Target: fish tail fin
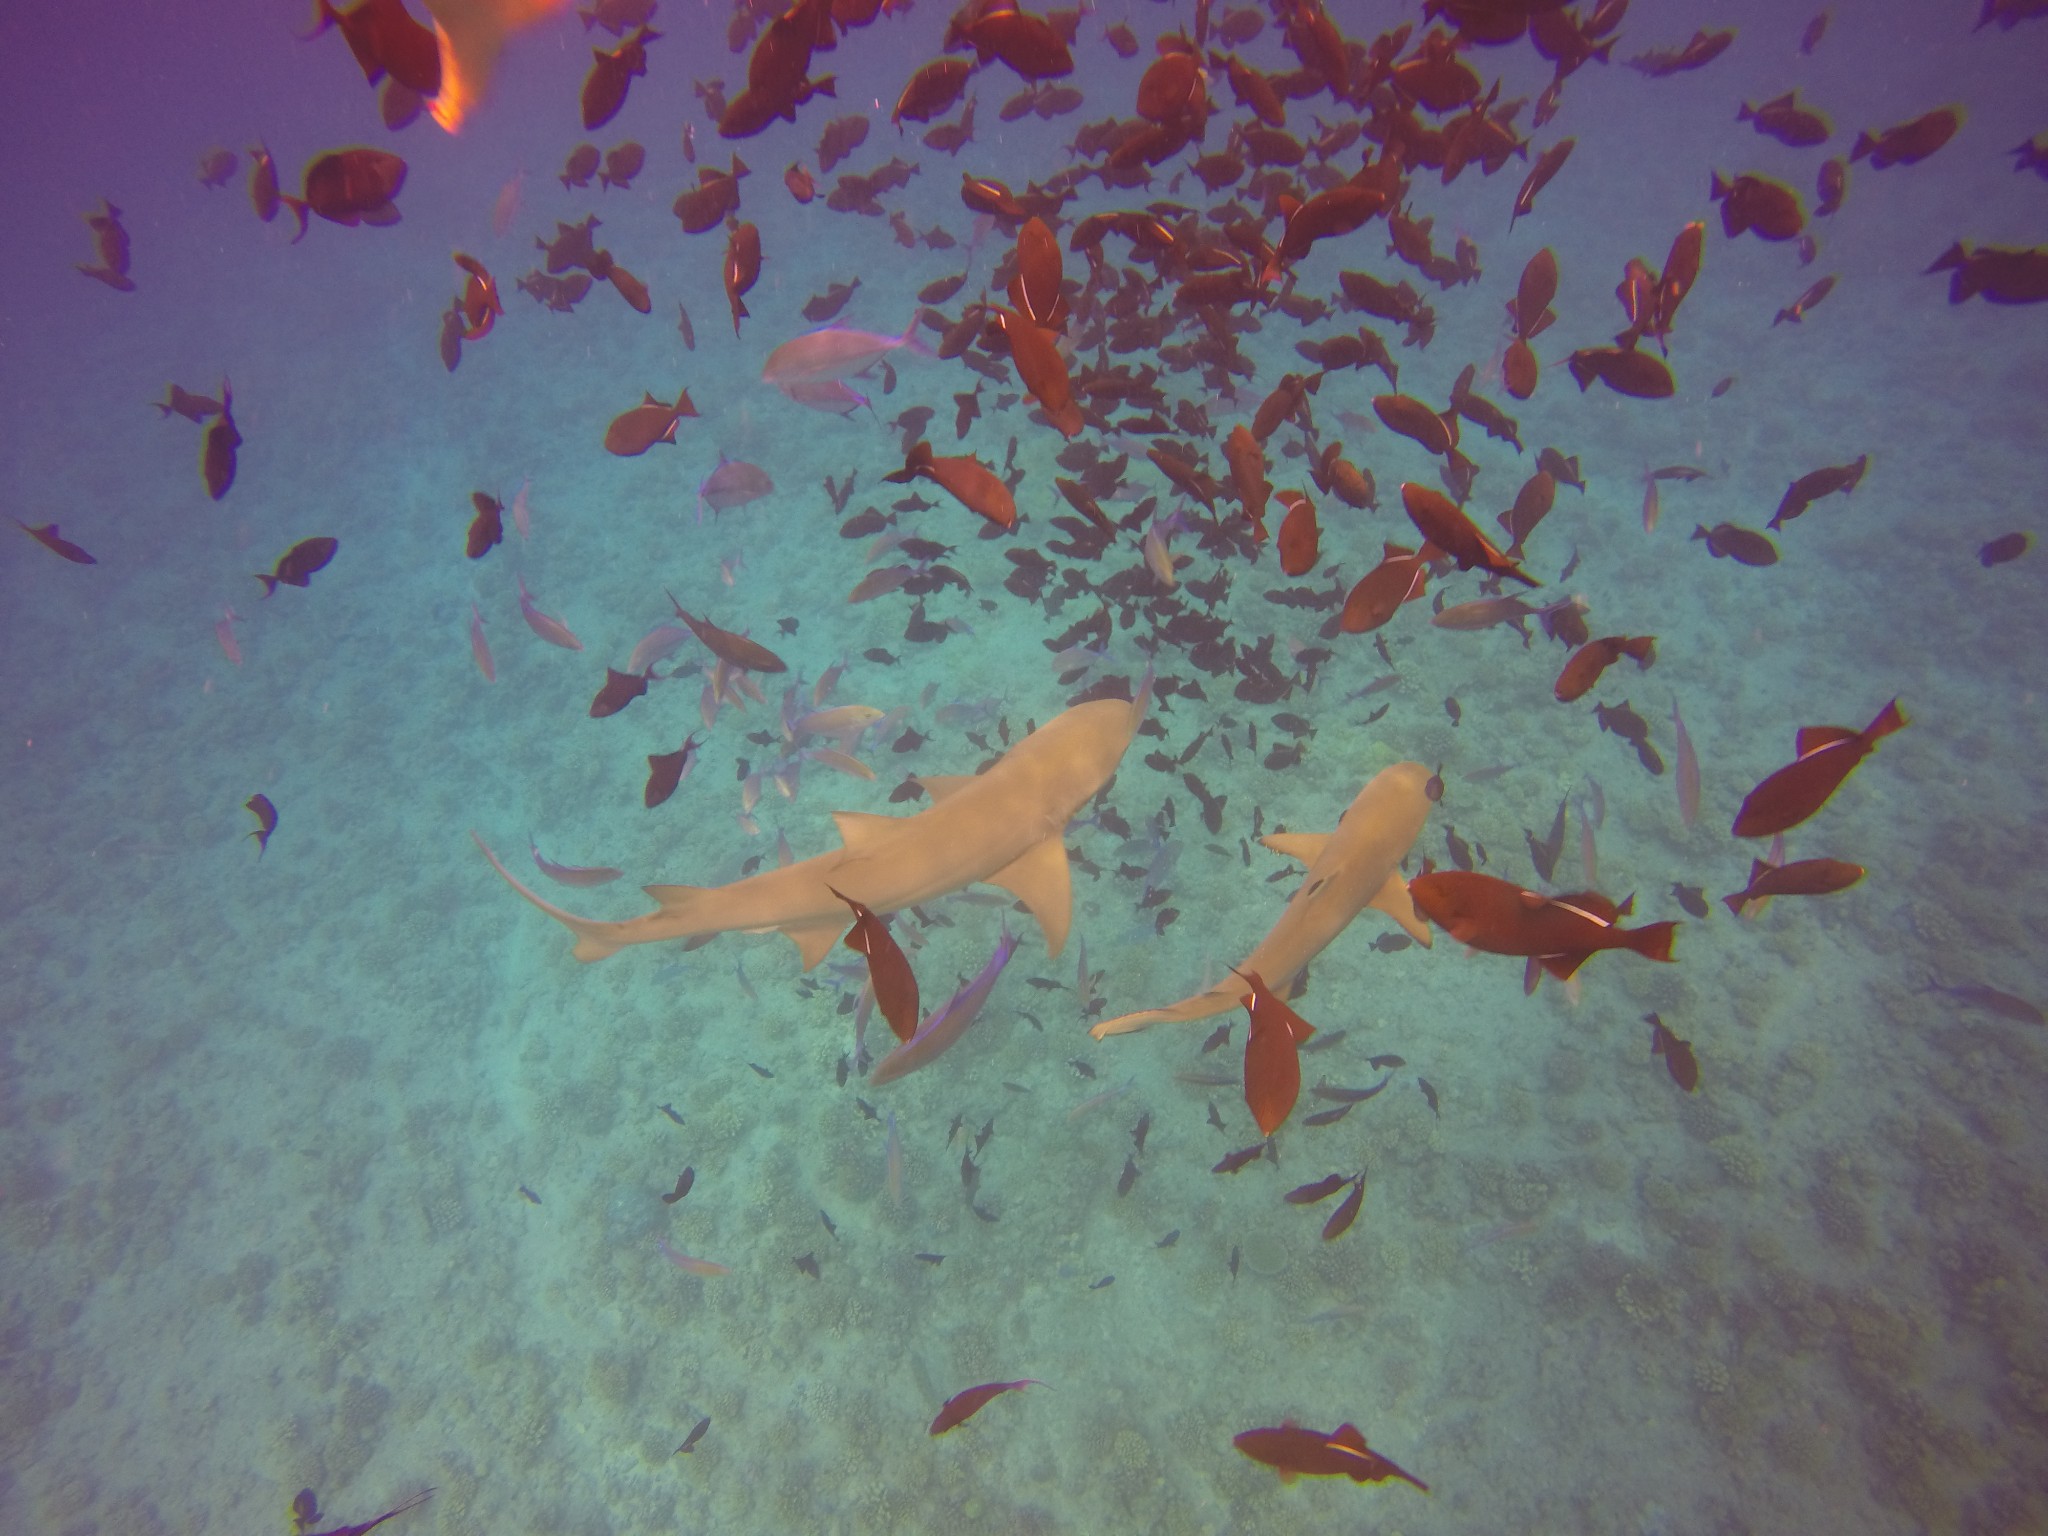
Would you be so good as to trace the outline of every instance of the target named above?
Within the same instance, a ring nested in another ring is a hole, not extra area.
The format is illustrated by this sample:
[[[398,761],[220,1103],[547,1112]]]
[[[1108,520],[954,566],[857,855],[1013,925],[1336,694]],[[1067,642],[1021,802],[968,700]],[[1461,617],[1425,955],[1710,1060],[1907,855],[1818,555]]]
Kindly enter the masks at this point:
[[[1667,920],[1624,932],[1631,949],[1645,958],[1666,963],[1673,961],[1673,944],[1678,923]]]
[[[921,305],[915,309],[911,318],[898,340],[898,345],[919,355],[929,357],[935,356],[933,349],[921,341],[917,334],[923,324],[927,310]]]
[[[315,0],[313,19],[310,30],[296,35],[300,42],[310,41],[322,35],[340,19],[328,0]]]
[[[304,238],[308,230],[309,224],[310,205],[304,200],[281,192],[279,201],[291,210],[298,220],[298,231],[291,243],[296,244]]]
[[[1746,890],[1721,898],[1732,916],[1740,917],[1743,915],[1743,910],[1751,898]]]
[[[273,594],[279,584],[276,578],[266,573],[255,573],[255,578],[264,583],[266,587],[264,595],[266,599]]]
[[[1866,729],[1864,734],[1867,741],[1873,743],[1879,739],[1903,728],[1911,722],[1899,707],[1898,700],[1893,698]]]

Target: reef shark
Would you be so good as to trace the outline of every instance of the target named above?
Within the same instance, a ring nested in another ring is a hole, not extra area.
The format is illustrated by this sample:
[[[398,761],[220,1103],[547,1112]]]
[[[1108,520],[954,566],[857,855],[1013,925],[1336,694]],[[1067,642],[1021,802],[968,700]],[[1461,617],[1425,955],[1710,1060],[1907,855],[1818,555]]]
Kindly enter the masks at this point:
[[[1113,776],[1150,703],[1149,671],[1132,700],[1100,699],[1073,706],[1026,736],[979,775],[919,777],[934,804],[908,817],[834,812],[843,847],[716,888],[657,884],[643,888],[658,910],[623,921],[598,921],[575,915],[550,903],[514,876],[475,832],[471,834],[499,874],[525,899],[573,931],[577,960],[597,961],[628,945],[704,937],[730,931],[779,931],[795,942],[807,971],[822,959],[850,923],[842,892],[881,914],[892,912],[986,881],[1021,899],[1042,930],[1050,956],[1058,956],[1070,928],[1072,889],[1064,836],[1069,821]]]
[[[1382,911],[1423,946],[1431,945],[1431,928],[1416,912],[1399,869],[1429,815],[1431,770],[1416,762],[1400,762],[1383,770],[1364,786],[1329,834],[1277,833],[1260,839],[1264,846],[1307,865],[1306,877],[1268,934],[1231,973],[1206,990],[1165,1007],[1129,1013],[1097,1023],[1089,1032],[1096,1040],[1162,1023],[1201,1020],[1242,1005],[1251,991],[1237,973],[1258,973],[1276,997],[1286,997],[1304,968],[1367,906]]]

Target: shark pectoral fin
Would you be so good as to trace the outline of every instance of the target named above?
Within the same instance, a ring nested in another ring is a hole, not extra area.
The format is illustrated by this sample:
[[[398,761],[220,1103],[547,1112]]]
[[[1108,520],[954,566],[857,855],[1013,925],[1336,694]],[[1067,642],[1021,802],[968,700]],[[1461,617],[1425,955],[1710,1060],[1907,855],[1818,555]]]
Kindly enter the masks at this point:
[[[1262,845],[1273,851],[1298,860],[1306,866],[1312,865],[1330,839],[1332,834],[1286,833],[1274,833],[1259,838]]]
[[[1025,904],[1044,933],[1049,959],[1060,955],[1071,921],[1072,889],[1067,855],[1062,836],[1056,834],[1041,841],[1014,862],[987,877],[987,882],[1008,890]]]
[[[1389,916],[1411,937],[1425,948],[1433,946],[1433,933],[1429,924],[1417,914],[1405,880],[1397,868],[1367,905]]]
[[[832,816],[845,848],[852,850],[859,850],[872,845],[875,840],[885,833],[901,826],[901,819],[877,814],[852,812],[833,812]]]
[[[794,942],[799,949],[803,970],[813,969],[846,931],[847,922],[834,919],[820,923],[791,924],[781,926],[778,930]]]
[[[942,801],[965,786],[976,781],[976,775],[916,775],[916,781],[931,797],[935,803]]]

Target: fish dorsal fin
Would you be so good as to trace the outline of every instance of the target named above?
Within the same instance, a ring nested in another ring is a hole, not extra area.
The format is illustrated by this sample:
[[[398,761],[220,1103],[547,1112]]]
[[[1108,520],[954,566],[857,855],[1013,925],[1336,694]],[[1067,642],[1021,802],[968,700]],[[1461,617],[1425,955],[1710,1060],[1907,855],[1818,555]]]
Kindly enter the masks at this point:
[[[1298,860],[1306,866],[1313,864],[1329,841],[1332,834],[1292,833],[1273,833],[1260,838],[1262,845],[1273,851]]]
[[[1354,1425],[1345,1422],[1330,1437],[1331,1443],[1360,1453],[1369,1452],[1369,1447],[1362,1434]]]
[[[1404,932],[1425,948],[1433,946],[1433,935],[1430,925],[1416,913],[1407,883],[1396,868],[1367,905],[1393,919]]]
[[[779,930],[798,946],[804,971],[811,970],[829,952],[848,926],[845,920],[831,919],[821,922],[784,925]],[[887,821],[891,818],[874,818]]]
[[[649,392],[643,391],[643,405],[668,409],[666,403],[657,399]]]
[[[935,803],[946,799],[967,785],[975,781],[976,775],[929,775],[917,777],[916,781],[932,798]]]
[[[1835,726],[1801,728],[1797,733],[1796,756],[1803,758],[1820,749],[1856,738],[1859,733],[1851,729]]]
[[[1039,842],[1009,865],[987,877],[987,882],[1001,887],[1019,898],[1037,921],[1045,937],[1049,959],[1059,956],[1071,923],[1072,890],[1068,860],[1062,835],[1054,835]]]
[[[876,841],[889,830],[902,824],[899,818],[870,813],[850,812],[832,812],[833,817],[843,843],[848,850],[859,851],[873,846]]]

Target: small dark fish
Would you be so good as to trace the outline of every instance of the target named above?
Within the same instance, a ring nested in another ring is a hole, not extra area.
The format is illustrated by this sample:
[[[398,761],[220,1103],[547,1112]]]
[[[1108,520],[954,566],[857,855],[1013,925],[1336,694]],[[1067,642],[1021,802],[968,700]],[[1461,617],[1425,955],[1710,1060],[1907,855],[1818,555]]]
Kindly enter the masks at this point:
[[[1374,1055],[1369,1060],[1368,1064],[1372,1069],[1382,1070],[1399,1068],[1406,1065],[1404,1058],[1393,1054]]]
[[[1233,1245],[1228,1260],[1228,1268],[1233,1281],[1237,1279],[1239,1271],[1241,1258],[1241,1249],[1239,1245]]]
[[[1152,1115],[1148,1111],[1141,1114],[1140,1118],[1133,1130],[1133,1138],[1137,1155],[1143,1155],[1145,1143],[1152,1121]]]
[[[471,494],[475,514],[467,532],[466,555],[473,560],[481,558],[503,539],[502,503],[495,498],[479,491]]]
[[[299,542],[280,557],[272,573],[256,573],[256,579],[266,584],[265,598],[273,594],[280,584],[306,588],[312,575],[325,568],[338,549],[338,541],[330,537],[316,537]]]
[[[827,1212],[820,1208],[819,1215],[822,1223],[830,1236],[837,1242],[837,1227]]]
[[[1262,1142],[1227,1153],[1212,1169],[1212,1173],[1227,1174],[1235,1173],[1255,1160],[1265,1151],[1266,1143]]]
[[[1433,1114],[1440,1118],[1440,1112],[1437,1091],[1426,1079],[1417,1079],[1418,1087]]]
[[[917,1259],[935,1267],[943,1263],[945,1255],[931,1252],[920,1252],[913,1255]]]
[[[1365,1102],[1383,1091],[1392,1080],[1392,1072],[1378,1083],[1363,1089],[1343,1087],[1326,1082],[1318,1082],[1311,1091],[1312,1096],[1330,1102],[1353,1104]]]
[[[694,351],[695,345],[694,327],[685,307],[679,300],[678,331],[688,351]]]
[[[1180,1229],[1172,1229],[1163,1237],[1155,1243],[1155,1248],[1163,1249],[1172,1247],[1177,1243],[1180,1236]]]
[[[2048,1018],[2039,1007],[2025,999],[1981,984],[1943,985],[1930,977],[1923,991],[1932,991],[1953,998],[1967,1006],[1984,1010],[2013,1021],[2037,1025],[2048,1024]]]
[[[794,1260],[795,1266],[802,1272],[814,1279],[822,1278],[820,1266],[813,1253],[808,1252]]]
[[[522,1184],[518,1188],[520,1194],[530,1203],[536,1206],[542,1205],[542,1200],[531,1188]]]
[[[1706,919],[1710,910],[1703,887],[1674,883],[1670,891],[1683,910],[1696,919]]]
[[[856,1103],[866,1119],[873,1121],[879,1121],[880,1117],[874,1106],[863,1098],[856,1097]]]
[[[409,1498],[396,1507],[367,1522],[340,1527],[335,1527],[323,1532],[312,1533],[312,1536],[367,1536],[368,1532],[401,1514],[405,1513],[427,1501],[436,1490],[428,1488]]]
[[[1139,1176],[1140,1171],[1133,1156],[1127,1156],[1126,1162],[1117,1182],[1116,1191],[1119,1198],[1127,1195]]]
[[[677,1179],[674,1191],[660,1197],[665,1205],[674,1205],[688,1195],[694,1183],[694,1167],[686,1167]]]
[[[1284,1197],[1287,1203],[1300,1205],[1320,1202],[1350,1182],[1350,1178],[1340,1174],[1330,1174],[1319,1180],[1298,1187],[1288,1192]]]
[[[2032,535],[2025,532],[2013,532],[1988,542],[1977,551],[1980,564],[1987,569],[2018,559],[2031,547]]]
[[[710,1416],[702,1417],[673,1455],[691,1453],[706,1433],[711,1423]]]
[[[1234,1024],[1227,1023],[1217,1027],[1201,1046],[1201,1054],[1207,1054],[1228,1045]]]
[[[1089,1289],[1094,1292],[1115,1284],[1115,1278],[1113,1274],[1107,1274],[1090,1284]]]
[[[1095,1067],[1083,1058],[1070,1058],[1066,1063],[1084,1079],[1094,1079],[1097,1074]]]
[[[255,816],[258,824],[256,829],[249,834],[259,842],[259,859],[267,848],[268,839],[277,827],[279,818],[275,806],[265,794],[257,793],[245,802],[245,808]]]
[[[616,714],[647,691],[648,677],[647,673],[625,673],[607,667],[607,680],[593,700],[589,712],[591,718],[604,718]]]
[[[1652,1026],[1651,1054],[1664,1057],[1670,1077],[1680,1088],[1689,1093],[1696,1090],[1699,1079],[1699,1069],[1690,1042],[1680,1039],[1663,1024],[1656,1013],[1644,1014],[1644,1021]]]
[[[1444,699],[1444,708],[1454,728],[1460,724],[1462,711],[1459,702],[1454,696]]]
[[[1321,1127],[1336,1123],[1348,1115],[1356,1106],[1352,1103],[1344,1103],[1334,1108],[1306,1116],[1302,1123],[1308,1127]]]
[[[675,1124],[681,1127],[685,1123],[682,1116],[669,1104],[665,1103],[658,1106],[659,1111]]]
[[[1362,1173],[1351,1181],[1352,1191],[1328,1219],[1322,1231],[1322,1241],[1329,1242],[1340,1236],[1352,1225],[1360,1211],[1365,1191],[1365,1177]]]
[[[1208,1121],[1211,1126],[1219,1130],[1227,1129],[1212,1100],[1208,1105]]]
[[[208,426],[202,440],[201,466],[203,478],[211,498],[217,502],[224,498],[233,483],[237,465],[237,450],[244,441],[233,420],[231,390],[228,382],[224,377],[220,413]]]
[[[698,746],[698,736],[693,732],[681,747],[672,753],[647,755],[649,774],[643,793],[643,804],[650,810],[662,804],[670,797],[694,765]]]
[[[772,1079],[776,1076],[773,1071],[763,1066],[750,1061],[746,1064],[760,1077],[764,1079]]]

